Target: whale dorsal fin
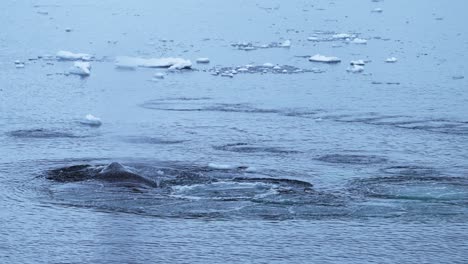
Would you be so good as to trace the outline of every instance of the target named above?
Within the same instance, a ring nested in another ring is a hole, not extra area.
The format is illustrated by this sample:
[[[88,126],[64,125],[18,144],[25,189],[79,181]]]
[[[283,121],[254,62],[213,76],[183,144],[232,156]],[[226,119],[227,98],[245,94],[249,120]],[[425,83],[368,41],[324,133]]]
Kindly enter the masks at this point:
[[[101,173],[105,173],[121,171],[126,171],[125,167],[121,164],[117,162],[112,162],[101,170]]]

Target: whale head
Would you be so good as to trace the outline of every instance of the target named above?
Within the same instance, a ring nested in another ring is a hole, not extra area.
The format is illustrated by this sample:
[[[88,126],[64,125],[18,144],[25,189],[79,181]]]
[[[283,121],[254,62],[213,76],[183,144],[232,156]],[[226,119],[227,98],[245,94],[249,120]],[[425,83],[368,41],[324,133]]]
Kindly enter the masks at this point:
[[[100,172],[102,174],[109,173],[122,172],[126,171],[125,172],[129,171],[123,165],[117,162],[113,162],[103,168]]]

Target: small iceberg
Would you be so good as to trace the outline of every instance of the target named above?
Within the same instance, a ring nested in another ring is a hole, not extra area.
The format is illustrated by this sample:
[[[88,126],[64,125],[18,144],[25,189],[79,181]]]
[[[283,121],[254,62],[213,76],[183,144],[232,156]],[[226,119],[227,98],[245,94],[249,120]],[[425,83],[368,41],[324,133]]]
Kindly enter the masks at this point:
[[[263,67],[272,68],[275,66],[271,63],[265,63],[264,62]]]
[[[98,127],[102,125],[101,119],[90,114],[89,114],[85,116],[85,119],[80,121],[81,124],[90,126],[94,127]]]
[[[200,58],[196,59],[196,62],[202,64],[206,64],[210,62],[210,59],[208,58]]]
[[[364,67],[359,65],[353,65],[347,69],[348,72],[355,73],[360,73],[364,71]]]
[[[309,60],[310,61],[314,62],[329,63],[338,63],[342,61],[337,57],[329,57],[318,54],[315,55],[310,57]]]
[[[192,65],[191,61],[180,58],[166,57],[168,58],[153,58],[147,59],[143,58],[122,56],[123,57],[117,57],[115,64],[117,68],[133,68],[137,67],[156,68],[167,68],[171,70],[176,69],[178,70],[183,69],[191,69]]]
[[[77,60],[71,68],[70,67],[69,73],[71,74],[83,76],[89,76],[90,74],[91,66],[89,62],[78,61]]]
[[[82,53],[75,53],[68,51],[59,51],[58,53],[57,51],[56,58],[59,60],[79,60],[88,61],[92,59],[93,57],[93,56],[88,54]]]
[[[391,58],[388,58],[384,61],[387,63],[396,63],[397,62],[397,58],[393,57],[389,57]]]

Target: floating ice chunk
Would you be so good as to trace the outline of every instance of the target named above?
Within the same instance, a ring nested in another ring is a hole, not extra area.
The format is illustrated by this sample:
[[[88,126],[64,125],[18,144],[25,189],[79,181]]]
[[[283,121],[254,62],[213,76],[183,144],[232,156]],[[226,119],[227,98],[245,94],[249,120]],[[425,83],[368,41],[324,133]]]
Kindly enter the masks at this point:
[[[263,67],[272,68],[275,66],[271,63],[265,63],[264,62]]]
[[[69,73],[72,74],[83,76],[89,76],[90,74],[91,66],[89,62],[78,61],[77,60],[71,68],[70,67]]]
[[[286,40],[279,45],[281,47],[289,48],[291,45],[291,41],[290,40]]]
[[[359,73],[364,71],[364,67],[359,65],[353,65],[347,69],[348,72],[355,73]]]
[[[351,42],[351,43],[356,44],[367,44],[367,40],[365,39],[358,38],[354,38]]]
[[[195,60],[197,61],[195,62],[200,63],[204,63],[205,64],[210,62],[210,59],[208,58],[199,58]]]
[[[308,37],[307,40],[310,41],[318,41],[321,40],[317,37]]]
[[[174,58],[170,57],[166,58],[155,58],[147,59],[135,57],[128,57],[124,56],[122,57],[117,57],[117,58],[115,63],[116,67],[123,68],[141,67],[154,68],[161,68],[178,69],[182,69],[191,68],[192,64],[190,60],[186,60],[181,58]]]
[[[25,63],[21,61],[17,60],[13,63],[15,63],[15,67],[18,68],[24,68],[25,67]]]
[[[387,63],[393,63],[397,62],[397,58],[393,57],[389,57],[391,58],[388,58],[384,61]]]
[[[277,65],[272,68],[275,70],[281,70],[281,67],[278,65]]]
[[[329,57],[318,54],[315,55],[309,58],[309,61],[315,62],[330,63],[338,63],[342,61],[337,57]]]
[[[165,75],[164,73],[160,72],[156,72],[153,77],[155,79],[164,79]]]
[[[281,72],[283,73],[287,73],[289,72],[285,69]]]
[[[239,68],[237,71],[241,73],[243,73],[248,72],[248,69],[246,68]]]
[[[220,74],[222,75],[220,76],[224,77],[228,77],[233,78],[234,76],[235,75],[231,72],[224,72]]]
[[[232,165],[220,164],[210,163],[209,162],[208,167],[215,169],[221,169],[226,170],[235,168],[236,167]]]
[[[60,60],[82,60],[87,61],[91,60],[93,56],[88,54],[82,53],[75,53],[68,51],[60,51],[56,53],[56,58]]]
[[[350,64],[351,65],[356,65],[363,66],[365,65],[365,61],[363,60],[353,60],[355,61],[351,61]]]
[[[372,12],[377,13],[381,13],[384,11],[380,8],[376,8],[372,10]]]
[[[96,127],[98,127],[102,125],[101,119],[90,114],[89,114],[85,116],[85,118],[81,121],[80,122],[81,124]]]

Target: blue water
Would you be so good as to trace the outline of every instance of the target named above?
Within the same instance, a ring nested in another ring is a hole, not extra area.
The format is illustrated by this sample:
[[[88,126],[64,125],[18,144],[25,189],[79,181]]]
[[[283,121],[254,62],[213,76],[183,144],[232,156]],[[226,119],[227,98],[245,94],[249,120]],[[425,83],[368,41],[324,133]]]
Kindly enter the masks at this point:
[[[181,1],[116,3],[112,1],[4,1],[0,14],[0,119],[0,263],[402,263],[466,263],[468,248],[468,103],[466,57],[468,42],[464,1],[314,1]],[[49,179],[50,171],[75,165],[105,166],[114,160],[160,184],[161,188],[131,188],[94,180],[60,182]],[[117,69],[113,63],[118,55],[149,58],[178,57],[192,60],[193,70],[172,71],[143,68],[132,70]],[[56,60],[54,56],[59,49],[94,54],[90,77],[66,75],[73,62]],[[289,72],[256,70],[225,77],[212,73],[272,62]],[[331,65],[309,62],[308,57],[317,54],[340,57],[341,63]],[[342,32],[367,40],[367,44],[355,44],[331,37]],[[362,73],[347,72],[350,60],[368,60]],[[80,122],[89,113],[102,119],[101,127],[84,126]],[[246,42],[259,48],[250,51],[240,50],[235,44]],[[291,47],[258,47],[290,40]],[[210,57],[210,64],[195,64],[198,57]],[[164,79],[153,80],[155,72],[164,72]],[[16,59],[25,64],[24,68],[15,68]],[[397,57],[397,63],[384,63],[390,57]],[[371,12],[378,7],[384,12]]]

